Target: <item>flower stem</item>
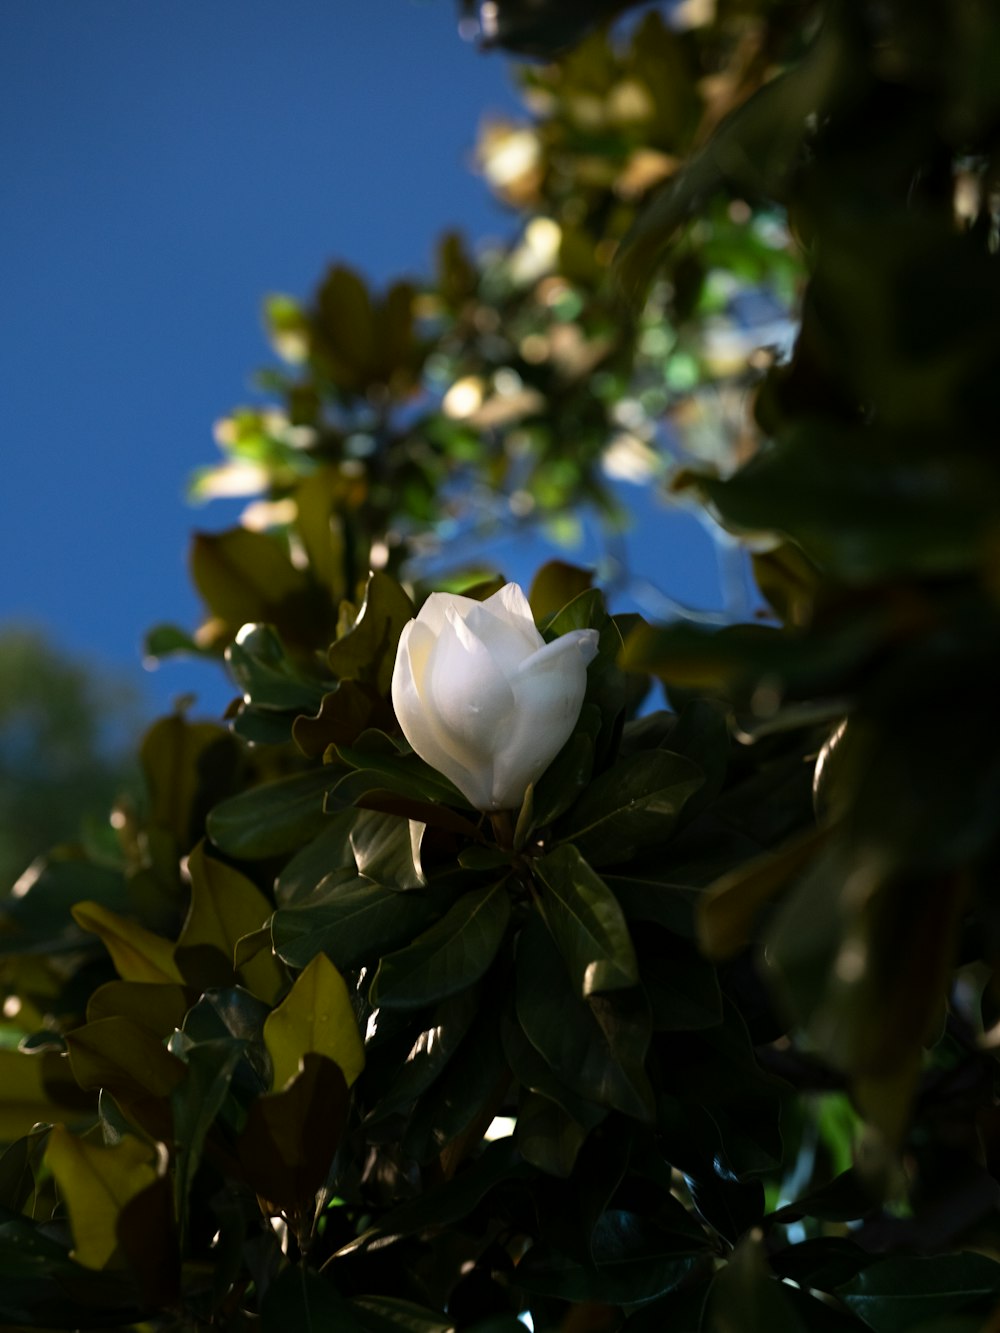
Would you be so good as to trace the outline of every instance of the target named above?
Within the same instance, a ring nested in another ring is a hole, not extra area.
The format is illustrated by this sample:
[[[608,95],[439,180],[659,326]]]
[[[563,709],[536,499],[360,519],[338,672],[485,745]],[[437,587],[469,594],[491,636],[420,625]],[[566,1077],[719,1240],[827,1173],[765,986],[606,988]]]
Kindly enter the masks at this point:
[[[507,809],[489,813],[489,817],[498,848],[507,851],[513,850],[514,842],[514,826],[511,812]]]

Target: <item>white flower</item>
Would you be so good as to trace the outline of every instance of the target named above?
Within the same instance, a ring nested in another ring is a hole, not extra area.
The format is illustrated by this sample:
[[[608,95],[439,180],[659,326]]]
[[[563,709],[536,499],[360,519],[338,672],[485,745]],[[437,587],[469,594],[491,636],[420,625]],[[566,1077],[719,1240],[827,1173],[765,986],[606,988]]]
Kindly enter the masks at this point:
[[[598,632],[592,628],[572,631],[546,645],[535,625],[525,593],[512,582],[482,603],[460,595],[437,593],[428,597],[417,618],[403,627],[392,679],[392,702],[405,737],[419,756],[452,781],[476,808],[486,811],[519,808],[528,785],[539,778],[572,733],[584,700],[587,667],[598,652]]]

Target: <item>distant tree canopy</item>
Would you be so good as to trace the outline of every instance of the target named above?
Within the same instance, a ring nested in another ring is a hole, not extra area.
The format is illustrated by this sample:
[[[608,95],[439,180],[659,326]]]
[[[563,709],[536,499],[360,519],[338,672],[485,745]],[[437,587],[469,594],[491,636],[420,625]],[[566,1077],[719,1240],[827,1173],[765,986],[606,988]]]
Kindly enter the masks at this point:
[[[133,765],[128,756],[128,733],[136,728],[139,712],[136,693],[124,680],[115,680],[54,647],[38,630],[9,627],[0,630],[0,883],[6,892],[32,860],[61,842],[79,842],[88,820],[94,837],[99,840],[113,801],[128,790]]]
[[[142,739],[143,804],[116,813],[113,847],[70,849],[46,860],[0,914],[5,1049],[0,1049],[0,1313],[13,1326],[461,1333],[619,1333],[989,1333],[1000,1320],[1000,914],[996,887],[1000,856],[1000,488],[995,401],[1000,374],[1000,9],[984,0],[685,1],[639,14],[623,3],[500,0],[475,7],[487,44],[523,53],[524,122],[488,127],[478,148],[483,175],[510,208],[515,238],[484,253],[449,234],[432,277],[374,293],[348,265],[334,264],[310,299],[271,298],[266,313],[281,365],[261,375],[271,406],[238,409],[217,429],[224,460],[195,479],[194,493],[247,496],[239,526],[194,538],[191,571],[206,610],[197,628],[156,627],[148,650],[222,657],[237,695],[220,723],[164,717]],[[760,592],[761,615],[717,629],[684,615],[657,625],[609,606],[593,571],[551,561],[507,610],[507,647],[488,606],[504,580],[475,557],[495,524],[564,526],[585,503],[618,520],[606,478],[626,463],[744,546]],[[586,690],[570,736],[515,809],[494,811],[465,770],[510,738],[482,717],[529,659],[538,689],[564,635],[587,647]],[[405,690],[391,689],[403,630]],[[419,756],[436,750],[462,789]]]

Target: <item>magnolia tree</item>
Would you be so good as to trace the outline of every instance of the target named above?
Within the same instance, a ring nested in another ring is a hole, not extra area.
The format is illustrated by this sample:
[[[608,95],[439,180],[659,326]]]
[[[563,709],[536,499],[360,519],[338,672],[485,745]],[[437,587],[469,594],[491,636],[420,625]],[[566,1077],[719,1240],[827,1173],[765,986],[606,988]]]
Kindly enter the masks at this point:
[[[240,527],[194,538],[191,569],[207,615],[194,631],[157,627],[148,650],[223,657],[238,696],[222,721],[167,716],[141,742],[146,799],[116,806],[103,840],[56,850],[20,877],[2,905],[3,1046],[0,1050],[0,1315],[5,1327],[515,1332],[519,1329],[696,1333],[981,1333],[997,1327],[1000,1293],[997,900],[1000,469],[995,450],[1000,294],[1000,15],[982,0],[687,2],[600,30],[621,3],[496,0],[481,15],[487,42],[541,59],[519,71],[530,115],[483,133],[481,170],[517,216],[515,241],[478,257],[447,236],[435,277],[374,294],[344,265],[329,270],[311,303],[272,298],[268,316],[282,367],[263,376],[273,406],[235,412],[218,431],[224,460],[195,479],[198,495],[244,488],[250,501]],[[482,534],[535,522],[560,530],[586,505],[617,521],[603,464],[625,455],[746,547],[762,598],[749,624],[654,623],[609,601],[591,571],[553,560],[522,589],[483,567]],[[798,322],[790,355],[764,349],[740,315],[761,292]]]

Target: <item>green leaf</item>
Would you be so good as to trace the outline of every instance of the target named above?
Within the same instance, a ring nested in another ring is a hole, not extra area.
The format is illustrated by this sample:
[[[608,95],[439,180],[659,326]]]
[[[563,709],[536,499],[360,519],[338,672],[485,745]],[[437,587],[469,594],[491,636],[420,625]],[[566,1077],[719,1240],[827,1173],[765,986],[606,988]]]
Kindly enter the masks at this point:
[[[617,745],[628,695],[627,679],[618,665],[623,646],[621,633],[615,622],[606,612],[603,595],[595,588],[580,594],[558,612],[544,632],[547,641],[575,629],[594,628],[599,631],[598,655],[588,667],[585,706],[594,705],[601,714],[601,728],[595,743],[595,755],[598,765],[607,764]]]
[[[350,1108],[350,1096],[342,1069],[325,1055],[307,1051],[296,1074],[280,1091],[265,1094],[253,1100],[236,1146],[243,1173],[255,1192],[275,1207],[311,1226],[317,1192],[325,1185],[333,1158],[345,1132]]]
[[[281,871],[275,887],[275,897],[279,906],[299,906],[307,901],[322,882],[327,889],[336,875],[341,874],[346,878],[353,878],[357,872],[350,844],[350,836],[356,816],[354,809],[345,809],[327,817],[321,832],[307,842],[294,854]]]
[[[525,1160],[547,1174],[564,1179],[570,1176],[588,1132],[586,1128],[574,1120],[560,1105],[537,1093],[529,1092],[523,1096],[518,1108],[515,1136],[515,1143]]]
[[[696,918],[699,946],[709,958],[720,960],[734,956],[749,944],[756,920],[762,910],[815,860],[828,837],[827,829],[807,829],[777,850],[743,863],[714,883],[699,899]]]
[[[157,1179],[154,1148],[132,1135],[113,1148],[93,1144],[72,1134],[63,1125],[54,1125],[50,1132],[45,1159],[56,1180],[70,1216],[74,1240],[73,1256],[87,1268],[102,1269],[110,1263],[118,1247],[117,1223],[124,1206]]]
[[[419,860],[419,846],[424,826],[414,821],[374,811],[358,811],[350,835],[350,844],[359,876],[396,890],[408,890],[422,887],[427,883]]]
[[[164,1048],[161,1041],[146,1029],[124,1017],[110,1017],[78,1027],[67,1035],[70,1065],[77,1082],[83,1088],[95,1091],[105,1088],[130,1112],[141,1117],[144,1129],[153,1120],[160,1137],[164,1137],[163,1123],[168,1114],[166,1102],[175,1086],[184,1079],[185,1069],[183,1063]]]
[[[348,990],[342,975],[324,954],[317,954],[296,980],[288,994],[264,1022],[264,1038],[273,1066],[272,1090],[279,1091],[297,1074],[302,1057],[311,1053],[325,1056],[341,1069],[348,1086],[358,1077],[365,1064],[364,1049]]]
[[[542,624],[549,617],[555,616],[560,610],[579,595],[589,590],[593,582],[593,572],[573,566],[560,560],[550,560],[539,568],[532,581],[528,598],[536,624]]]
[[[607,1109],[599,1106],[574,1092],[558,1078],[544,1058],[528,1039],[519,1024],[512,1018],[503,1016],[500,1027],[504,1051],[512,1072],[523,1087],[558,1105],[576,1122],[590,1130],[607,1117]]]
[[[240,859],[260,859],[289,852],[298,848],[322,831],[328,820],[324,812],[324,798],[342,775],[342,769],[323,766],[257,786],[217,804],[208,814],[207,831],[212,842],[228,855]]]
[[[957,1312],[978,1301],[995,1300],[1000,1294],[1000,1264],[976,1252],[882,1259],[872,1264],[836,1291],[837,1296],[876,1333],[905,1333],[917,1323]]]
[[[260,1315],[260,1333],[322,1333],[326,1330],[341,1330],[345,1333],[364,1333],[365,1326],[346,1301],[342,1299],[330,1282],[313,1270],[299,1264],[288,1268],[270,1283],[261,1302]]]
[[[387,1296],[371,1295],[353,1298],[351,1305],[365,1333],[455,1333],[455,1324],[444,1316],[410,1302]]]
[[[98,935],[105,945],[119,975],[125,981],[165,985],[182,982],[182,978],[174,960],[174,943],[136,923],[96,903],[82,901],[72,908],[72,916],[81,929]]]
[[[717,975],[711,964],[693,953],[683,953],[675,947],[668,947],[640,959],[640,972],[643,988],[650,1001],[654,1031],[692,1031],[714,1026],[723,1020],[723,1003]]]
[[[516,1006],[518,1019],[525,1034],[559,1079],[578,1095],[599,1105],[611,1107],[642,1120],[651,1120],[653,1112],[652,1092],[642,1064],[650,1035],[648,1012],[634,1011],[625,999],[619,1009],[609,996],[587,1001],[578,998],[559,953],[539,917],[532,916],[519,936],[516,955]]]
[[[638,984],[638,968],[630,935],[622,911],[612,893],[572,845],[563,845],[535,863],[532,869],[544,888],[539,900],[542,914],[565,960],[580,995],[585,998],[596,993],[629,987]]]
[[[191,884],[190,908],[175,948],[175,960],[188,981],[202,988],[212,985],[229,985],[234,982],[235,952],[239,940],[264,926],[271,915],[271,905],[254,883],[232,867],[208,855],[203,840],[189,853],[188,868]],[[269,951],[258,953],[239,969],[247,988],[266,1002],[273,1003],[287,981],[280,966]]]
[[[354,625],[328,649],[328,661],[334,676],[340,680],[353,679],[371,683],[379,694],[384,695],[389,691],[399,637],[404,626],[417,614],[408,596],[394,579],[379,570],[370,575],[363,602]]]
[[[653,198],[628,234],[616,258],[617,275],[625,291],[637,302],[655,267],[682,224],[724,187],[741,198],[758,198],[763,194],[782,200],[789,174],[802,150],[811,117],[822,110],[837,90],[854,86],[843,72],[843,62],[851,57],[841,46],[837,24],[826,22],[805,58],[789,71],[768,82],[730,114],[685,165],[683,170]]]
[[[545,828],[569,809],[590,780],[593,771],[596,745],[602,722],[601,710],[595,705],[585,703],[573,733],[534,787],[531,823],[533,828]]]
[[[375,692],[374,687],[351,680],[343,680],[332,690],[322,696],[317,712],[315,703],[309,710],[309,716],[301,714],[294,719],[291,735],[303,753],[310,757],[321,757],[331,745],[351,745],[367,728],[391,725],[393,715],[387,703]]]
[[[170,624],[158,624],[147,631],[143,637],[142,658],[147,666],[154,665],[165,658],[180,654],[202,657],[211,657],[210,653],[200,647],[187,631]]]
[[[517,1270],[517,1283],[529,1291],[573,1302],[593,1301],[618,1305],[637,1305],[657,1298],[679,1286],[710,1257],[706,1247],[694,1248],[692,1239],[680,1237],[642,1216],[621,1210],[609,1210],[600,1217],[592,1238],[593,1263],[587,1266],[540,1246],[532,1248]]]
[[[391,744],[377,749],[374,743],[382,734],[377,732],[370,732],[360,737],[357,744],[350,746],[338,745],[336,752],[338,757],[346,766],[379,776],[378,786],[426,801],[436,801],[466,809],[470,809],[467,801],[449,781],[413,752],[399,753]],[[349,773],[344,781],[344,790],[351,793],[351,800],[358,789]],[[374,785],[369,778],[360,790],[365,790]]]
[[[226,730],[213,724],[187,721],[180,713],[156,721],[144,735],[140,752],[140,760],[149,795],[149,820],[152,825],[169,833],[182,855],[202,836],[202,826],[209,807],[232,791],[238,781],[242,760],[237,744]]]
[[[491,887],[464,894],[435,925],[421,935],[408,947],[383,957],[371,989],[371,1004],[376,1007],[412,1008],[443,999],[464,989],[484,975],[493,960],[505,934],[510,915],[510,905],[506,881],[501,881]]]
[[[194,584],[218,626],[213,638],[230,641],[247,622],[272,624],[291,644],[311,645],[325,638],[332,619],[332,607],[320,588],[311,581],[307,574],[294,566],[280,541],[272,535],[238,527],[219,533],[196,533],[191,547],[191,571]]]
[[[0,1159],[0,1206],[14,1213],[22,1212],[35,1190],[36,1165],[40,1165],[40,1159],[44,1150],[48,1128],[37,1127],[28,1134],[19,1138],[6,1149]]]
[[[850,1168],[825,1185],[813,1190],[779,1209],[768,1217],[769,1222],[787,1223],[810,1217],[832,1222],[848,1222],[863,1218],[878,1207],[878,1202],[864,1186],[864,1181],[854,1169]]]
[[[780,437],[726,481],[701,476],[695,483],[718,509],[723,521],[736,529],[774,529],[798,543],[809,558],[830,575],[850,582],[862,582],[901,574],[948,575],[979,565],[993,529],[1000,493],[994,464],[970,452],[940,450],[936,435],[917,440],[911,428],[846,427],[820,420],[812,420]]]
[[[375,1123],[409,1106],[437,1080],[456,1052],[474,1020],[480,1005],[480,998],[475,988],[470,988],[436,1006],[431,1015],[428,1026],[419,1033],[401,1068],[369,1116],[367,1123]]]
[[[764,1252],[760,1232],[755,1232],[741,1242],[729,1262],[716,1276],[709,1298],[706,1328],[710,1333],[748,1333],[760,1329],[766,1329],[775,1333],[810,1333],[804,1327],[784,1293],[784,1289],[769,1268]]]
[[[663,749],[624,757],[592,783],[570,811],[559,831],[562,841],[572,841],[587,860],[596,865],[625,863],[640,849],[666,840],[686,800],[702,785],[703,775],[690,760]]]
[[[402,1145],[405,1154],[422,1163],[438,1156],[464,1134],[473,1132],[484,1113],[484,1107],[492,1106],[509,1081],[509,1073],[499,1038],[499,999],[485,988],[477,990],[480,1011],[452,1059],[448,1061],[443,1073],[418,1102],[409,1119]]]
[[[228,1095],[235,1068],[243,1054],[244,1044],[228,1037],[191,1046],[186,1053],[187,1077],[172,1091],[170,1100],[175,1133],[174,1188],[176,1215],[183,1223],[187,1216],[188,1202],[207,1136]]]
[[[615,896],[628,920],[654,922],[666,928],[682,938],[695,939],[695,908],[703,893],[701,888],[660,878],[652,871],[638,866],[634,871],[624,872],[605,871],[602,877]]]
[[[389,1236],[404,1236],[432,1227],[447,1227],[468,1216],[491,1191],[512,1179],[531,1177],[534,1173],[521,1159],[511,1139],[507,1138],[487,1144],[481,1153],[453,1178],[427,1190],[397,1207],[345,1249],[345,1253],[366,1248],[374,1241]]]
[[[328,686],[318,679],[304,675],[290,657],[276,632],[268,624],[245,624],[233,642],[226,648],[225,657],[230,672],[245,696],[245,702],[256,708],[291,713],[313,713],[319,707]]]
[[[271,928],[274,947],[279,956],[292,967],[303,968],[319,953],[325,953],[340,970],[347,971],[401,945],[426,927],[439,912],[441,904],[437,896],[424,892],[401,893],[359,877],[332,883],[327,891],[320,885],[314,902],[277,910],[272,919]]]
[[[129,904],[125,878],[120,870],[96,864],[67,849],[35,861],[19,880],[18,897],[8,895],[0,904],[0,920],[4,927],[0,942],[0,953],[50,951],[61,931],[69,931],[72,948],[80,947],[83,939],[71,918],[71,907],[80,901],[91,900],[114,912],[128,912]]]
[[[119,1327],[140,1319],[140,1295],[133,1280],[113,1271],[94,1272],[72,1261],[64,1247],[26,1218],[17,1217],[0,1222],[0,1318],[7,1327],[100,1328]]]

